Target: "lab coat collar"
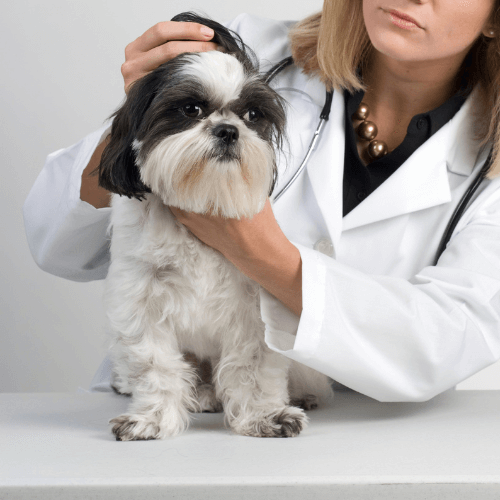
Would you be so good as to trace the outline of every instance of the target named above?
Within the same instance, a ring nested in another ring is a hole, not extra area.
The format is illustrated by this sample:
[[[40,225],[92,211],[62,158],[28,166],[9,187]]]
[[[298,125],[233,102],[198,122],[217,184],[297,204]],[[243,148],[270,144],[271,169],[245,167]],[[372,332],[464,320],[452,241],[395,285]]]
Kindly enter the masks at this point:
[[[474,138],[473,116],[472,112],[477,89],[475,89],[454,117],[409,157],[398,170],[345,217],[342,213],[345,118],[344,120],[344,100],[341,92],[335,92],[329,121],[323,131],[324,137],[312,155],[307,169],[311,184],[335,249],[343,231],[449,202],[452,200],[448,172],[468,177],[476,163],[480,145]],[[305,78],[302,90],[308,94],[313,102],[322,107],[324,102],[325,88],[317,78]]]
[[[480,146],[479,142],[474,138],[477,132],[474,122],[474,111],[477,106],[478,92],[478,87],[476,87],[469,96],[455,117],[450,122],[454,122],[452,133],[456,134],[456,140],[452,142],[447,158],[448,169],[452,172],[460,175],[469,176],[478,160]]]
[[[471,95],[454,117],[420,147],[381,185],[343,219],[343,230],[346,230],[446,203],[452,200],[448,171],[465,176],[470,175],[475,164],[480,145],[473,138],[473,124],[472,107],[474,96]]]

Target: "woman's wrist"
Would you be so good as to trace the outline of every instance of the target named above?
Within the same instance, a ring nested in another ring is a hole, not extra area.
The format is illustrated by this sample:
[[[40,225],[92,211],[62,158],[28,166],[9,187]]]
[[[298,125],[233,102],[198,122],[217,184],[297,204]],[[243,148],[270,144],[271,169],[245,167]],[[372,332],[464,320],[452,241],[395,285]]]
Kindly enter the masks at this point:
[[[301,316],[302,306],[302,262],[299,250],[281,233],[279,238],[274,232],[272,238],[258,241],[252,250],[246,253],[245,257],[241,257],[234,263],[244,274],[259,284],[275,297],[297,316]]]
[[[102,154],[106,146],[109,143],[110,137],[109,134],[104,141],[97,146],[88,164],[82,174],[82,179],[80,191],[80,199],[90,204],[98,209],[108,207],[110,206],[110,201],[111,193],[99,185],[99,179],[98,175],[90,175],[100,164]]]

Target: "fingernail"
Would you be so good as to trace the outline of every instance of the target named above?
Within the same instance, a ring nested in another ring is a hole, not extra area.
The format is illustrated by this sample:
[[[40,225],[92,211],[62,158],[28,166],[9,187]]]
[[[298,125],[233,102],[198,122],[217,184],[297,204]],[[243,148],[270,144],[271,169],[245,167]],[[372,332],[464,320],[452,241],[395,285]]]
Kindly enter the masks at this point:
[[[201,28],[201,32],[203,35],[213,37],[214,33],[214,31],[213,30],[205,26]]]

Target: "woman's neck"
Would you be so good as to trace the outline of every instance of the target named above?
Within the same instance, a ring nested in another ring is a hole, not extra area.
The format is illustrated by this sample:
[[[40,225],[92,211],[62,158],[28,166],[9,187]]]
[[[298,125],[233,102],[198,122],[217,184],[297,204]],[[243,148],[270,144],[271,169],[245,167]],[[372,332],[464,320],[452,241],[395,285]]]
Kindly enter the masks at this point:
[[[415,62],[401,62],[387,57],[375,51],[371,62],[363,72],[363,80],[367,87],[367,91],[363,100],[370,108],[372,116],[391,117],[398,122],[409,122],[413,116],[435,109],[457,92],[457,75],[463,61],[463,57],[458,57],[454,60]]]

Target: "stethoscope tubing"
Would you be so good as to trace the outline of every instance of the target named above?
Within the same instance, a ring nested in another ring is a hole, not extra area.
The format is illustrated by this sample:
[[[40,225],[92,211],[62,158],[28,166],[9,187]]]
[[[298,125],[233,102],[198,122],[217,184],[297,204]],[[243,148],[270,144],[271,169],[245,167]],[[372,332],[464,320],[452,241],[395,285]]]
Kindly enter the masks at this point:
[[[322,118],[319,123],[317,127],[306,154],[300,166],[296,172],[293,176],[281,190],[276,195],[273,199],[273,203],[277,201],[287,190],[293,183],[297,178],[305,167],[314,149],[322,128],[326,120]]]
[[[489,155],[484,164],[467,190],[460,201],[455,210],[446,228],[438,248],[433,265],[436,265],[439,259],[446,248],[457,225],[462,216],[468,207],[473,196],[485,178],[488,171],[491,165],[492,159],[492,151],[490,151]]]

